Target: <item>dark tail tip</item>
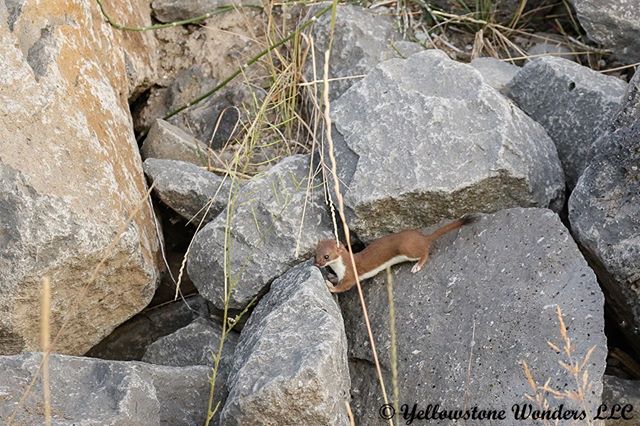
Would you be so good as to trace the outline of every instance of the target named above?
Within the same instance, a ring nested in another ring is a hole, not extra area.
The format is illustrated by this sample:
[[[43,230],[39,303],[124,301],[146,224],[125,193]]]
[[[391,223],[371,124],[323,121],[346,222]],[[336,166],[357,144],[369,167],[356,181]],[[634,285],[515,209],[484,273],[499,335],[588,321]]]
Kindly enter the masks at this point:
[[[480,219],[480,215],[472,213],[467,213],[460,218],[460,220],[464,226],[465,225],[470,224],[476,222]]]

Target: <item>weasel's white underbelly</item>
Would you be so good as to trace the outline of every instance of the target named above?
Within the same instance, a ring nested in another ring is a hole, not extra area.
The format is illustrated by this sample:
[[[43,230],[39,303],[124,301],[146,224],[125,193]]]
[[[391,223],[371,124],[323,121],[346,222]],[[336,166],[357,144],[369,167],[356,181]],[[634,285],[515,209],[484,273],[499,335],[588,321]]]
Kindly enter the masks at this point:
[[[327,267],[328,265],[334,272],[339,281],[343,281],[341,280],[345,277],[346,267],[341,257],[337,257],[334,261],[327,263]]]
[[[392,258],[386,262],[374,269],[366,273],[359,276],[359,280],[363,280],[374,276],[388,267],[392,266],[399,263],[410,261],[416,261],[420,258],[410,258],[404,255],[400,255]]]

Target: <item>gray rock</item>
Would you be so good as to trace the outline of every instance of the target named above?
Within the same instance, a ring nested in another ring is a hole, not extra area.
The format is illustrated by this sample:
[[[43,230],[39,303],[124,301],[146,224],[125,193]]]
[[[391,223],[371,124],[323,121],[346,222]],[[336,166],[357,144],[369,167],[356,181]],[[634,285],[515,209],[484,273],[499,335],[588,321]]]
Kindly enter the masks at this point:
[[[561,390],[576,390],[575,381],[558,363],[567,359],[561,354],[557,354],[547,345],[548,340],[562,347],[556,307],[560,306],[574,350],[573,360],[582,360],[589,349],[596,346],[587,364],[592,390],[586,394],[586,405],[594,414],[600,401],[607,349],[603,317],[604,298],[594,275],[557,215],[550,210],[513,208],[482,217],[476,222],[438,240],[423,271],[412,275],[409,262],[392,269],[397,337],[399,400],[412,405],[415,400],[423,410],[427,404],[440,403],[442,410],[476,406],[506,411],[508,419],[512,419],[511,406],[517,403],[529,403],[524,394],[532,394],[520,363],[526,360],[539,386],[549,379],[551,387]],[[352,383],[352,406],[357,424],[386,424],[378,418],[378,408],[382,403],[357,292],[351,291],[340,296],[348,340]],[[385,273],[363,283],[363,289],[382,367],[389,387],[390,356],[389,311]],[[566,407],[581,408],[569,400],[556,400],[547,395],[552,409],[563,403]]]
[[[171,22],[199,17],[211,12],[215,12],[218,7],[229,5],[246,5],[250,4],[257,5],[261,5],[257,1],[251,2],[244,2],[232,0],[153,0],[151,6],[155,17],[161,22]]]
[[[634,123],[640,120],[640,70],[638,70],[631,79],[624,95],[622,104],[611,123],[610,131],[625,127],[629,127]]]
[[[257,88],[243,82],[232,82],[213,95],[169,118],[168,122],[184,131],[208,147],[215,150],[221,149],[233,135],[239,134],[242,130],[242,126],[239,120],[246,120],[247,114],[257,102],[261,101],[265,93],[263,89]],[[174,79],[165,87],[155,87],[151,89],[148,98],[136,110],[136,129],[140,131],[153,125],[158,117],[163,117],[176,110],[194,101],[217,86],[217,80],[211,77],[201,65],[194,65],[177,73]],[[187,158],[173,158],[192,161]],[[185,139],[184,134],[180,139]]]
[[[572,55],[573,51],[567,47],[562,38],[554,34],[540,33],[536,33],[532,35],[531,40],[534,42],[532,46],[527,49],[527,55],[535,58],[536,57],[545,55],[556,56],[571,60],[575,60],[576,55]]]
[[[197,225],[201,220],[206,212],[205,222],[211,221],[226,207],[231,189],[231,183],[230,178],[226,178],[204,170],[193,164],[180,161],[148,158],[143,164],[144,172],[154,185],[153,192],[160,200],[187,220],[191,221]]]
[[[640,282],[640,121],[630,128],[622,128],[606,138],[598,153],[581,176],[569,201],[569,218],[574,236],[591,262],[606,292],[611,312],[632,345],[640,352],[640,296],[638,289]]]
[[[187,325],[200,315],[209,316],[207,302],[200,296],[185,297],[185,301],[180,300],[147,309],[122,324],[88,352],[86,356],[111,360],[120,360],[125,361],[142,359],[149,345],[163,336],[170,334]]]
[[[124,35],[98,16],[95,1],[80,0],[71,8],[52,1],[47,7],[28,1],[13,0],[2,3],[6,14],[0,25],[1,89],[0,118],[0,354],[13,354],[40,348],[40,311],[42,279],[48,277],[52,286],[51,329],[61,330],[55,349],[62,353],[83,354],[120,324],[147,306],[153,296],[159,274],[159,241],[150,204],[145,199],[146,187],[137,145],[131,127],[131,118],[127,99],[155,77],[157,42],[152,34]],[[147,25],[150,20],[147,4],[137,3],[121,9],[117,19]]]
[[[52,405],[52,423],[58,425],[161,425],[203,425],[205,418],[209,387],[208,376],[210,369],[202,366],[184,367],[169,367],[133,362],[109,361],[52,354],[49,358],[50,386]],[[18,403],[27,385],[37,370],[42,358],[40,353],[26,353],[10,357],[0,357],[0,369],[3,373],[0,377],[0,420],[3,424],[8,421],[11,414],[17,409],[12,424],[31,425],[44,423],[41,379],[37,380],[23,404]]]
[[[220,324],[201,318],[197,318],[190,324],[176,331],[157,340],[148,347],[142,360],[149,363],[172,366],[180,366],[201,365],[214,366],[213,355],[217,354],[223,329]],[[237,332],[231,331],[227,336],[224,343],[221,364],[223,368],[227,367],[232,360],[238,337]]]
[[[144,141],[141,149],[141,153],[143,160],[150,158],[176,160],[188,162],[201,166],[206,166],[208,157],[208,147],[181,129],[161,119],[157,119],[150,129]]]
[[[221,325],[203,318],[198,318],[188,325],[169,335],[160,338],[149,346],[142,360],[154,364],[181,367],[200,365],[208,366],[211,374],[215,365],[214,358],[218,354],[222,330]],[[228,394],[227,380],[233,360],[233,356],[238,339],[238,333],[231,331],[227,336],[224,343],[220,363],[216,372],[214,394],[214,405],[220,404],[214,420],[214,424],[219,424],[219,417],[221,409],[224,405]]]
[[[255,104],[263,99],[265,91],[240,81],[230,83],[213,95],[192,106],[168,119],[170,123],[191,134],[210,148],[216,150],[221,149],[233,136],[241,132],[242,126],[239,120],[247,118],[246,111],[250,111]],[[140,112],[144,120],[147,115],[164,116],[194,101],[217,86],[218,82],[208,73],[203,65],[194,65],[177,73],[174,80],[165,88],[160,88],[152,92],[157,98],[147,100],[146,107]]]
[[[640,407],[640,381],[625,380],[614,376],[605,375],[603,381],[603,389],[602,398],[603,404],[607,404],[608,410],[604,416],[611,414],[612,407],[617,403],[621,408],[628,404],[633,407],[631,412],[626,413],[627,416],[637,417],[637,407]],[[605,421],[605,426],[628,426],[630,423],[630,419],[620,418],[616,420],[612,419]],[[616,416],[621,416],[621,412],[616,412]]]
[[[406,49],[406,44],[400,49],[394,48],[395,44],[400,42],[401,36],[395,29],[393,20],[390,16],[376,13],[355,5],[344,4],[338,6],[333,43],[329,67],[329,78],[337,78],[354,77],[330,82],[330,100],[336,99],[357,81],[377,64],[387,59],[404,57],[406,53],[412,53],[412,49]],[[310,35],[314,41],[316,65],[315,70],[315,79],[322,80],[324,71],[324,53],[328,47],[331,16],[331,12],[323,14],[313,26]],[[314,81],[313,62],[310,57],[307,63],[306,78],[310,81]],[[329,4],[325,2],[310,9],[308,17],[318,12]]]
[[[227,425],[267,424],[272,425],[347,425],[346,403],[348,399],[350,386],[346,352],[347,344],[340,309],[326,288],[323,277],[319,270],[308,262],[292,269],[273,283],[269,292],[259,303],[242,332],[236,350],[236,356],[229,381],[231,387],[227,401],[221,414],[221,423]]]
[[[244,83],[236,83],[222,89],[214,95],[169,119],[170,122],[183,129],[188,129],[197,138],[213,149],[221,149],[233,136],[241,132],[243,127],[240,121],[247,118],[246,111],[250,110],[256,103],[260,104],[265,92],[261,89],[253,87]],[[203,94],[216,86],[203,86],[199,94]],[[187,102],[173,105],[171,109],[182,106]],[[193,101],[193,97],[187,101]]]
[[[149,89],[147,97],[140,100],[132,105],[132,113],[134,120],[134,130],[139,133],[149,130],[158,117],[164,117],[169,113],[196,99],[204,93],[216,86],[216,81],[199,65],[195,65],[177,72],[173,80],[168,76],[157,82],[155,86]],[[185,128],[185,132],[192,135],[192,129]],[[176,121],[175,115],[171,123]]]
[[[391,48],[395,50],[397,54],[396,58],[397,57],[403,58],[407,58],[412,55],[421,51],[426,50],[420,44],[403,40],[398,40],[400,41],[395,41],[391,44]]]
[[[563,198],[564,180],[555,147],[543,128],[510,103],[486,82],[473,67],[449,59],[441,51],[427,50],[403,60],[389,60],[379,65],[333,104],[334,142],[338,165],[338,175],[342,182],[350,228],[362,238],[367,239],[408,228],[425,226],[447,218],[458,217],[468,212],[497,210],[515,206],[538,206],[560,208]]]
[[[506,85],[510,82],[520,69],[518,66],[497,59],[492,57],[481,57],[471,61],[470,65],[480,72],[487,84],[503,94],[506,94]]]
[[[508,94],[522,110],[544,127],[555,143],[564,169],[568,187],[572,189],[588,162],[595,143],[607,127],[611,118],[620,105],[626,84],[617,78],[603,75],[566,59],[551,57],[544,57],[528,62],[509,84]]]
[[[640,9],[636,2],[623,0],[600,1],[596,0],[572,0],[579,21],[590,39],[613,51],[614,55],[620,60],[626,63],[634,63],[640,61]]]
[[[298,155],[286,158],[263,174],[256,176],[241,188],[234,203],[228,228],[226,209],[196,234],[186,268],[190,277],[202,296],[211,301],[216,308],[223,309],[225,296],[225,230],[229,228],[228,257],[229,286],[234,286],[229,301],[229,308],[240,309],[247,305],[254,297],[264,293],[269,283],[298,261],[312,252],[318,240],[332,236],[330,221],[324,205],[324,198],[316,181],[307,198],[307,186],[309,170],[309,156]]]

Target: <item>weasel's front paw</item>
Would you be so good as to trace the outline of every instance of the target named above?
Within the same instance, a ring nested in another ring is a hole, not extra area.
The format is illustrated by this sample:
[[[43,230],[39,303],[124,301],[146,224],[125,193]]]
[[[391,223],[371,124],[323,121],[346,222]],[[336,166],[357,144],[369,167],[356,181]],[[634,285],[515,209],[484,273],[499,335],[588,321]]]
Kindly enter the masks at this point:
[[[412,273],[416,273],[422,270],[422,266],[417,263],[412,267],[411,271]]]
[[[330,292],[332,292],[333,294],[334,286],[329,280],[325,280],[325,283]]]

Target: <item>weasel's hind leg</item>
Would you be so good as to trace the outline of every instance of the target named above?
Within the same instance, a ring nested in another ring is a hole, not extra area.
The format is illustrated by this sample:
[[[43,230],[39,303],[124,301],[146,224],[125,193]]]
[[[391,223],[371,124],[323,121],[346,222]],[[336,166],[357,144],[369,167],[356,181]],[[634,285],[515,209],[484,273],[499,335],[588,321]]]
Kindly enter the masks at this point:
[[[416,273],[422,270],[429,257],[429,253],[427,251],[420,259],[412,268],[411,271],[412,273]]]

